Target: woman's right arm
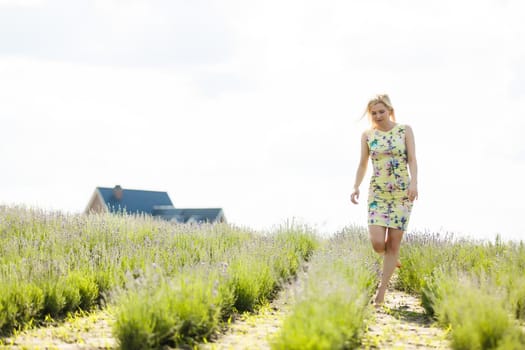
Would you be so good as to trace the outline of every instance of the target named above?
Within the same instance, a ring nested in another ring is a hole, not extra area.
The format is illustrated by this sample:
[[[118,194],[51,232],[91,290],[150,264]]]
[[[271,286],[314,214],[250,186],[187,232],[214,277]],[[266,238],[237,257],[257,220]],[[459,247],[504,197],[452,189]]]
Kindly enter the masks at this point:
[[[359,188],[364,177],[366,173],[368,162],[369,154],[369,150],[367,142],[367,132],[363,132],[361,139],[361,153],[359,165],[356,173],[356,177],[354,185],[354,190],[351,196],[351,202],[358,205],[359,193]]]

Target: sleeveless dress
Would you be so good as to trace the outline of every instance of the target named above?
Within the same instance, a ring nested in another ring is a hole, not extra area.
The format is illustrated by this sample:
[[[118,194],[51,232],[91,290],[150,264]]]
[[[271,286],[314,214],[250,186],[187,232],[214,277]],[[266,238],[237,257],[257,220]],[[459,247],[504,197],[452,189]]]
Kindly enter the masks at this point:
[[[373,129],[367,132],[367,143],[369,148],[369,152],[373,167],[373,173],[370,181],[368,201],[368,225],[377,225],[406,231],[410,216],[413,204],[408,197],[408,187],[410,180],[408,169],[408,160],[405,140],[406,126],[397,123],[391,130],[385,132]]]

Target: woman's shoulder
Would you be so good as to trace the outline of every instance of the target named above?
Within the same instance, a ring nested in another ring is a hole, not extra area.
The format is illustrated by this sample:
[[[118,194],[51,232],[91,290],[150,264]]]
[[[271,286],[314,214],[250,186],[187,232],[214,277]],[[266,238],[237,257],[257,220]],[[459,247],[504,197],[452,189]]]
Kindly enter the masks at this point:
[[[401,123],[397,124],[396,127],[394,127],[403,132],[412,132],[412,129],[410,125],[408,124],[402,124]]]
[[[403,129],[407,132],[413,133],[411,132],[413,132],[412,127],[408,124],[402,124]]]
[[[365,129],[362,133],[361,135],[362,139],[368,140],[373,133],[374,131],[374,129],[370,127],[370,128]]]

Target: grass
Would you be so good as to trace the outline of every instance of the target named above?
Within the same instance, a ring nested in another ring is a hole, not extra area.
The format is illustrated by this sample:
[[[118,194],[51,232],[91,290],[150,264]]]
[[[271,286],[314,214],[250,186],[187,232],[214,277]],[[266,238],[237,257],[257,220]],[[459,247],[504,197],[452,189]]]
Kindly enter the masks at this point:
[[[409,237],[402,251],[403,267],[399,273],[398,288],[421,294],[422,303],[428,314],[432,316],[444,327],[450,329],[451,342],[453,349],[518,349],[525,348],[525,335],[519,325],[523,320],[523,306],[525,302],[525,285],[524,281],[525,253],[523,243],[508,242],[503,244],[498,236],[494,242],[479,242],[462,239],[455,239],[451,236],[440,237],[436,235],[423,234]]]
[[[138,216],[106,215],[83,216],[6,206],[0,208],[0,324],[0,336],[7,337],[28,328],[68,319],[72,315],[110,307],[115,318],[112,331],[121,349],[155,349],[178,346],[197,346],[200,342],[213,342],[222,328],[238,314],[256,312],[267,304],[287,282],[297,278],[294,302],[282,328],[271,341],[273,349],[349,349],[358,347],[370,317],[370,301],[381,267],[379,258],[373,253],[364,227],[350,227],[327,239],[320,239],[308,228],[287,223],[272,233],[260,233],[229,225],[179,225]],[[491,242],[456,238],[450,234],[413,233],[406,236],[401,249],[402,269],[398,270],[397,288],[420,296],[426,312],[448,331],[454,349],[525,349],[525,245],[521,242],[504,242],[498,237]],[[299,274],[304,265],[308,267],[308,274]]]
[[[4,288],[0,292],[0,335],[7,336],[29,325],[43,324],[46,319],[62,319],[73,312],[94,310],[109,303],[115,305],[116,319],[114,334],[123,349],[153,349],[168,345],[186,345],[206,340],[214,335],[220,323],[228,320],[235,312],[254,311],[273,297],[283,282],[293,277],[302,261],[309,258],[317,244],[317,238],[308,228],[285,225],[274,233],[262,234],[228,225],[178,225],[145,217],[132,217],[120,215],[72,215],[13,207],[0,207],[0,282]]]
[[[220,258],[220,262],[203,260],[199,264],[183,266],[176,274],[167,274],[161,269],[149,270],[139,276],[132,276],[133,280],[128,283],[119,300],[115,333],[122,347],[126,349],[154,349],[167,346],[193,345],[200,342],[206,342],[214,336],[221,324],[235,313],[257,310],[271,299],[279,289],[281,284],[292,276],[301,260],[306,258],[311,254],[311,250],[303,250],[301,245],[307,237],[312,241],[308,244],[311,248],[315,247],[314,239],[307,233],[293,230],[288,233],[284,230],[275,236],[253,236],[251,240],[233,248]],[[291,237],[290,242],[285,238]]]
[[[309,272],[299,283],[300,289],[296,291],[296,302],[293,306],[290,315],[285,319],[281,330],[272,341],[272,349],[348,349],[355,348],[360,344],[365,325],[365,320],[369,315],[369,301],[375,285],[376,273],[374,266],[376,262],[375,258],[364,245],[363,234],[354,230],[348,230],[329,241],[313,255],[309,265]]]
[[[221,306],[227,299],[231,304],[233,296],[228,290],[221,290],[216,287],[218,276],[213,276],[212,272],[197,268],[191,268],[171,278],[161,278],[154,274],[147,276],[131,290],[126,291],[123,297],[119,300],[114,329],[114,334],[123,349],[138,349],[159,348],[166,345],[171,346],[183,344],[190,344],[208,338],[217,328],[220,322]]]

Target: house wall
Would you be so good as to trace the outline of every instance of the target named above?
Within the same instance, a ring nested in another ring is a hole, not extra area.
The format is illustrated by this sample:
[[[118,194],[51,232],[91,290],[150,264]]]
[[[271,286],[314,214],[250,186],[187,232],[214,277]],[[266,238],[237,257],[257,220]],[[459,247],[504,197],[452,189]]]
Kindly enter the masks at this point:
[[[94,212],[99,213],[106,212],[106,207],[103,202],[99,195],[97,196],[93,204],[92,209]]]
[[[100,195],[100,194],[97,193],[94,197],[90,204],[90,205],[86,211],[88,213],[103,213],[107,212],[107,209]]]

